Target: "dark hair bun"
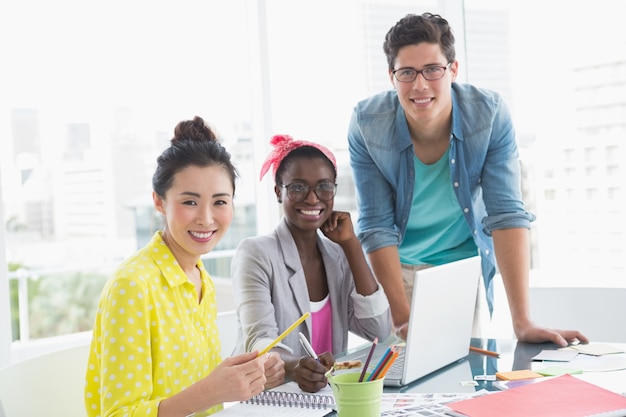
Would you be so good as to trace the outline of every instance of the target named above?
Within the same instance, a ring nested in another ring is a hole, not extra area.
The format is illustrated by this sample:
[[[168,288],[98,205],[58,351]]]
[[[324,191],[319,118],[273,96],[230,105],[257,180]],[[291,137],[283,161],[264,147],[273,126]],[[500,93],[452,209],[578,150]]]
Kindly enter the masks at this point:
[[[200,116],[195,116],[193,120],[180,121],[174,130],[174,136],[171,140],[172,145],[173,143],[185,141],[205,141],[218,142],[218,139],[213,131]]]

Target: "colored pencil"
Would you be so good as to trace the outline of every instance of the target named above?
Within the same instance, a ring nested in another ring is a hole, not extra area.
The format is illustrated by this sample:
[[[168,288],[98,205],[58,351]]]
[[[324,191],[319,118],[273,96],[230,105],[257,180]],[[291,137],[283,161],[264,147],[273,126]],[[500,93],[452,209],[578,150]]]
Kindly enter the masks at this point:
[[[385,363],[391,355],[393,352],[394,346],[389,346],[377,364],[374,369],[370,374],[367,380],[368,381],[373,381],[381,370]]]
[[[385,378],[384,377],[391,367],[399,355],[399,349],[398,351],[394,351],[392,355],[384,366],[380,373],[376,376],[377,381],[379,379]]]
[[[470,346],[469,349],[470,351],[481,354],[494,357],[500,357],[500,355],[499,353],[487,350],[472,346]]]
[[[377,345],[378,341],[378,337],[376,337],[373,342],[367,357],[361,373],[359,378],[359,382],[362,382],[365,375],[370,362],[373,355],[373,353]]]

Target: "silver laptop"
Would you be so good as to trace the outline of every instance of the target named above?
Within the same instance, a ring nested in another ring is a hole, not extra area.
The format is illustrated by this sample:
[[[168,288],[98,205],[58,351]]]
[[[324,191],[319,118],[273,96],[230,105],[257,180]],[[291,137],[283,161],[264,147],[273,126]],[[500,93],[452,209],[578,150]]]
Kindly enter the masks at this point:
[[[384,386],[404,386],[468,355],[472,331],[475,306],[479,278],[481,274],[480,257],[477,256],[422,270],[417,272],[413,293],[406,346],[402,346],[401,354],[385,376]],[[368,366],[368,371],[372,371],[390,344],[398,341],[389,339],[386,343],[379,343]],[[341,358],[341,360],[360,359],[364,364],[370,347],[366,346]]]

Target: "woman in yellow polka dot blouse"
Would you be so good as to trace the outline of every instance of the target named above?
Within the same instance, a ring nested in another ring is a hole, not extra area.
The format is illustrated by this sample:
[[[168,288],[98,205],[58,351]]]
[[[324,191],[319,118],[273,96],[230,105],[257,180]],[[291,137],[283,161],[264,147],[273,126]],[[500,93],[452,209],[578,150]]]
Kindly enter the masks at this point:
[[[264,367],[270,353],[259,357],[256,351],[221,360],[219,336],[216,325],[216,303],[214,286],[199,257],[212,250],[224,235],[233,218],[233,200],[237,171],[231,162],[229,153],[220,145],[214,133],[197,115],[193,120],[179,122],[170,146],[157,159],[158,166],[152,180],[154,208],[164,217],[164,230],[156,232],[148,244],[124,262],[103,289],[95,322],[86,378],[85,403],[88,417],[136,416],[205,416],[220,410],[223,402],[245,400],[262,391],[266,382]]]

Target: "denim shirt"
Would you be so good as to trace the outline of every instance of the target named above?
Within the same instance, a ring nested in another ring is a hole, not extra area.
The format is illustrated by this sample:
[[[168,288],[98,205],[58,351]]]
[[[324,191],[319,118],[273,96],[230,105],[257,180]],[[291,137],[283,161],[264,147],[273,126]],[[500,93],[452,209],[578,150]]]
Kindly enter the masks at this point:
[[[512,120],[505,104],[497,93],[466,84],[452,83],[452,125],[449,152],[450,171],[453,188],[482,259],[482,271],[490,312],[493,307],[493,288],[491,284],[496,268],[491,231],[504,228],[529,228],[535,216],[525,210],[521,193],[521,172]],[[399,244],[404,237],[411,207],[414,187],[414,152],[405,114],[400,104],[395,90],[390,90],[361,101],[355,106],[350,122],[348,133],[350,160],[356,187],[359,212],[358,235],[366,252],[371,252],[380,248]]]

